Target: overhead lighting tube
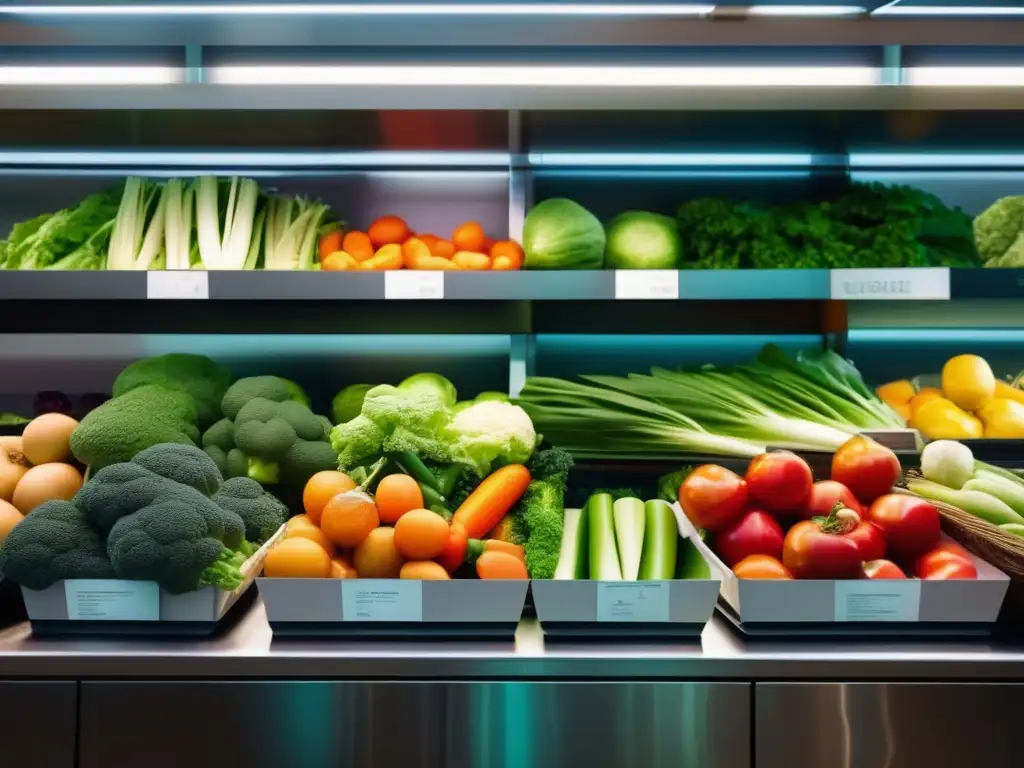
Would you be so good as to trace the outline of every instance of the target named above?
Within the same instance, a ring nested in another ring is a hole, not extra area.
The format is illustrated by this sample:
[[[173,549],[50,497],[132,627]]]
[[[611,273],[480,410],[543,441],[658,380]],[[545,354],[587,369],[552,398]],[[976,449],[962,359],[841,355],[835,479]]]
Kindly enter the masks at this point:
[[[23,85],[28,86],[116,85],[163,85],[184,82],[183,70],[174,67],[156,66],[12,66],[0,65],[0,85],[11,86]]]
[[[277,4],[195,5],[160,4],[120,5],[44,5],[6,6],[0,9],[0,15],[80,17],[85,16],[400,16],[429,15],[478,16],[640,16],[663,17],[698,16],[711,13],[716,6],[707,4],[664,4],[596,3],[586,4],[530,3],[522,4],[498,3],[344,4],[281,3]]]
[[[1024,66],[941,66],[939,67],[909,67],[904,70],[905,83],[912,86],[983,87],[1024,87]]]
[[[280,85],[419,86],[467,86],[623,88],[820,86],[831,87],[870,86],[878,83],[878,71],[868,67],[737,67],[663,66],[494,66],[486,65],[464,66],[317,66],[235,65],[209,68],[207,82],[237,85]]]

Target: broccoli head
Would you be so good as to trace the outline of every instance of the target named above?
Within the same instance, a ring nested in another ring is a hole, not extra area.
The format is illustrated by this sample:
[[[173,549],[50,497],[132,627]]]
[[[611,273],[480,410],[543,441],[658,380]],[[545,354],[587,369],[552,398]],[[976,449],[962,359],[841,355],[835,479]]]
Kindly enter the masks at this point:
[[[233,421],[242,407],[251,400],[259,398],[276,402],[282,402],[293,399],[295,394],[292,383],[275,376],[257,376],[239,379],[227,389],[221,401],[221,411],[226,418]]]
[[[202,444],[203,450],[216,465],[222,477],[226,479],[236,477],[246,477],[248,469],[247,459],[244,453],[235,446],[234,437],[234,422],[224,417],[213,425],[202,435]]]
[[[231,382],[231,377],[227,369],[207,357],[199,355],[172,353],[136,361],[125,368],[114,382],[113,393],[115,398],[139,387],[154,385],[187,394],[194,402],[199,428],[203,430],[219,418],[221,402]]]
[[[433,394],[421,390],[405,391],[389,385],[379,385],[369,390],[364,397],[361,415],[332,429],[331,442],[339,457],[339,465],[345,469],[370,462],[384,454],[410,451],[425,459],[441,463],[450,463],[453,458],[449,434],[452,412],[444,402]]]
[[[222,480],[222,476],[215,462],[203,450],[191,445],[168,443],[151,447],[141,452],[132,459],[132,463],[139,465],[164,478],[190,486],[207,496],[213,496],[219,490]]]
[[[204,514],[202,509],[194,501],[199,499],[211,506],[216,506],[196,491],[185,486],[178,486],[189,493],[163,498],[117,521],[108,536],[107,551],[117,578],[154,581],[173,594],[192,591],[208,585],[230,590],[236,589],[243,582],[235,554],[223,539],[223,527],[218,527],[216,519]]]
[[[96,472],[74,497],[73,501],[90,523],[101,531],[108,532],[119,519],[136,511],[173,491],[172,483],[141,466],[130,461],[107,466]]]
[[[986,266],[993,267],[1007,267],[1024,266],[1024,196],[1010,196],[998,200],[975,218],[973,224],[975,244],[979,255]]]
[[[530,464],[532,480],[516,508],[522,519],[526,532],[524,547],[527,568],[531,578],[548,579],[553,577],[559,558],[564,521],[564,499],[569,473],[573,463],[570,454],[556,447],[536,452]]]
[[[116,463],[129,461],[146,448],[163,443],[196,444],[199,439],[194,401],[188,394],[154,385],[148,385],[135,388],[120,396],[108,401],[89,413],[72,433],[70,442],[71,450],[76,459],[94,470]]]
[[[294,388],[278,377],[253,377],[237,381],[225,395],[223,408],[227,418],[215,423],[203,436],[202,440],[205,451],[217,465],[225,477],[248,477],[266,485],[279,484],[302,486],[317,471],[336,468],[337,458],[328,441],[324,419],[293,398]]]
[[[71,502],[58,500],[43,503],[12,529],[0,547],[0,574],[23,587],[34,590],[42,590],[63,579],[78,578],[110,579],[116,576],[107,556],[101,534],[91,526],[83,513]]]
[[[288,519],[288,509],[276,498],[263,490],[259,483],[248,478],[239,477],[226,480],[212,500],[219,506],[235,513],[244,521],[246,541],[262,543],[268,540]]]

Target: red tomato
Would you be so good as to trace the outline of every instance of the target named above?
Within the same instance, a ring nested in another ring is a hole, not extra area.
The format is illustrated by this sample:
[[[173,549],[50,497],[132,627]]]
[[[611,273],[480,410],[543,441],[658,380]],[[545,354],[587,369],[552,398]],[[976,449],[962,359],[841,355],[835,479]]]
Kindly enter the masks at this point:
[[[923,499],[902,494],[886,494],[873,502],[868,511],[868,519],[881,528],[885,536],[886,550],[889,554],[901,559],[912,559],[934,548],[940,537],[940,520],[938,511],[933,505]]]
[[[738,563],[733,569],[733,573],[740,579],[783,580],[789,580],[793,578],[789,570],[776,558],[766,555],[750,555]]]
[[[865,579],[882,580],[903,579],[907,578],[902,569],[894,563],[888,560],[882,559],[877,559],[863,563],[862,568],[861,577]]]
[[[960,579],[976,579],[977,571],[966,550],[959,546],[950,542],[941,542],[934,548],[917,559],[914,566],[915,575],[920,579],[937,580]]]
[[[921,578],[925,580],[971,580],[977,578],[977,571],[973,564],[954,560],[950,560],[939,564],[935,567],[931,569]]]
[[[849,532],[848,537],[854,540],[860,549],[861,555],[865,561],[879,560],[884,557],[886,550],[886,542],[883,530],[873,523],[863,520],[854,529]]]
[[[855,436],[842,445],[833,456],[831,471],[831,479],[847,486],[861,503],[869,504],[879,497],[889,492],[901,473],[899,461],[894,452],[865,436]]]
[[[781,526],[771,515],[759,510],[752,510],[743,515],[739,520],[714,537],[714,549],[726,565],[730,567],[751,555],[769,555],[777,559],[782,557],[784,535]]]
[[[859,543],[848,535],[859,525],[859,517],[851,510],[844,510],[837,515],[831,515],[827,518],[798,522],[788,532],[784,541],[783,562],[796,578],[811,579],[839,579],[854,578],[858,576],[863,559]]]
[[[801,517],[808,519],[815,516],[828,516],[836,503],[840,503],[846,508],[851,509],[863,518],[865,510],[851,491],[841,483],[834,480],[824,480],[813,483],[808,501],[801,511]]]
[[[804,507],[810,494],[813,481],[812,471],[806,461],[795,454],[787,451],[774,451],[756,457],[750,462],[745,476],[751,501],[772,512],[796,512]]]
[[[716,465],[702,465],[689,474],[680,487],[678,497],[680,505],[689,520],[695,527],[713,532],[720,531],[734,522],[742,513],[747,506],[748,492],[746,483],[739,475],[723,467]]]

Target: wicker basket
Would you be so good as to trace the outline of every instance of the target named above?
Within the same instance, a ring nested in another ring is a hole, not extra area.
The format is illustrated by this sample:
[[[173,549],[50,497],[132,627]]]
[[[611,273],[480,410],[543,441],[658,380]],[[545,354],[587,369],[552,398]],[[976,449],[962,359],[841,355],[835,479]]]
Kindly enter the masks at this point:
[[[960,509],[931,499],[927,499],[941,514],[943,531],[975,555],[1002,571],[1010,577],[1010,582],[999,618],[1000,623],[1007,622],[1017,624],[1024,622],[1024,538],[1009,533],[990,523]]]

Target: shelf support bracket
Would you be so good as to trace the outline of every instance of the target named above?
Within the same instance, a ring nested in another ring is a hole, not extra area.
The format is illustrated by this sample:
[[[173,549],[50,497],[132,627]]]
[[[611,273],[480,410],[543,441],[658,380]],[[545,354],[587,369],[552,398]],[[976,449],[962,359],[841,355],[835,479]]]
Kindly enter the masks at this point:
[[[204,76],[203,53],[201,45],[187,45],[185,48],[185,82],[188,84],[200,84],[204,82]]]
[[[525,384],[527,378],[534,375],[536,352],[535,336],[531,334],[511,334],[510,339],[509,364],[509,394],[513,397],[518,396]]]

